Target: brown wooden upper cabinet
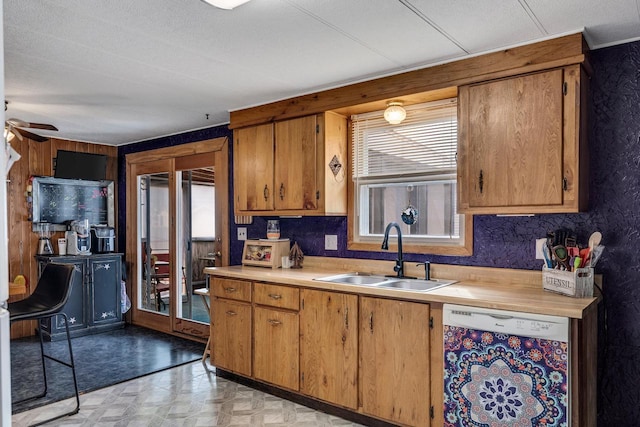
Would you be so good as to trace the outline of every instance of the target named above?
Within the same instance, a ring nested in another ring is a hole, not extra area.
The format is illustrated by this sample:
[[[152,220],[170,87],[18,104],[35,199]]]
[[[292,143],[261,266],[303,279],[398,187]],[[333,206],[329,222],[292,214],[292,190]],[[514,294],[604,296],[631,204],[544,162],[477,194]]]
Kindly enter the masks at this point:
[[[235,215],[345,215],[347,208],[346,172],[347,164],[347,126],[346,117],[329,112],[234,130],[234,167]]]
[[[580,65],[571,66],[459,87],[459,111],[458,176],[459,212],[467,214],[517,214],[575,212],[586,210],[588,201],[588,156],[585,127],[587,78]]]

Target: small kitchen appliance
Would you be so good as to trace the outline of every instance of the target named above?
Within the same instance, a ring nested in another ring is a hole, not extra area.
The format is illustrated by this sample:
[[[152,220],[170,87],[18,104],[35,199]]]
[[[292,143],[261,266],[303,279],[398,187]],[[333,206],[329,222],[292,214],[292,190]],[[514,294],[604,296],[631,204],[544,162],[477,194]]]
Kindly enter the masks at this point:
[[[95,253],[110,253],[115,251],[115,231],[113,227],[105,226],[101,225],[91,227],[91,247]]]
[[[88,219],[77,221],[72,221],[68,224],[65,236],[67,240],[67,255],[91,255],[91,243],[89,223]]]
[[[39,223],[37,229],[39,237],[38,248],[38,255],[53,255],[54,251],[50,240],[52,232],[49,223]]]

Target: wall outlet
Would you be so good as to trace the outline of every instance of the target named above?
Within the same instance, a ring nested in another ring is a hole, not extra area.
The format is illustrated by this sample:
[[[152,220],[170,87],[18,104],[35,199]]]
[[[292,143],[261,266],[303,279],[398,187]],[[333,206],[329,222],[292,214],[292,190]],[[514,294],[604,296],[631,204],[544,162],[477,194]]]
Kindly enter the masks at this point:
[[[247,239],[247,228],[245,227],[238,227],[237,230],[237,239],[240,241],[246,241]]]
[[[325,250],[336,250],[338,249],[337,244],[337,235],[325,235]]]
[[[544,257],[543,248],[546,244],[547,239],[545,238],[539,238],[541,239],[536,239],[535,244],[535,259],[540,260],[544,260],[545,258]]]

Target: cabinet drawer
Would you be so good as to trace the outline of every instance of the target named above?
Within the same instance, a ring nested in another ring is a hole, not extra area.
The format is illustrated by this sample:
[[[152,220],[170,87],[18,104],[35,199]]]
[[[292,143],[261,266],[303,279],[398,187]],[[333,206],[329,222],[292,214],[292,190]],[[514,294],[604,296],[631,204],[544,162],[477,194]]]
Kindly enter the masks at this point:
[[[295,287],[282,286],[263,283],[256,283],[254,291],[254,302],[257,304],[281,308],[293,310],[299,310],[299,289]]]
[[[251,282],[249,281],[238,280],[214,277],[212,288],[213,295],[218,297],[250,302],[251,300]]]

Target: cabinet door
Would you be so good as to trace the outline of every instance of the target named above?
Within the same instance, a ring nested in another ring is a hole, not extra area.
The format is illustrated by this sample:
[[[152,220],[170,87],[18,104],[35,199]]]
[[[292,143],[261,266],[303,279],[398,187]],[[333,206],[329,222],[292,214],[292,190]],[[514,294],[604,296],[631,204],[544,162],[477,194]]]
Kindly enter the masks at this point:
[[[296,391],[299,389],[299,332],[298,313],[258,307],[254,307],[254,374],[255,378]]]
[[[318,208],[317,191],[317,143],[316,139],[317,131],[317,117],[313,115],[295,119],[277,122],[275,126],[275,146],[276,158],[275,181],[276,190],[275,205],[275,210],[291,210],[295,209],[314,210]]]
[[[89,261],[90,280],[89,285],[89,309],[90,325],[97,325],[121,321],[121,307],[120,303],[121,297],[121,264],[120,257],[118,256]]]
[[[212,318],[212,357],[213,365],[246,376],[251,376],[251,304],[215,298],[211,306]]]
[[[273,134],[273,124],[263,125],[234,130],[234,173],[235,211],[250,211],[273,210],[275,193],[273,186],[274,155]]]
[[[301,378],[300,391],[310,396],[353,409],[357,409],[357,379],[358,375],[357,342],[358,297],[354,295],[306,289],[302,289],[301,294],[302,307],[300,313],[300,364]]]
[[[362,407],[365,413],[403,424],[415,426],[429,426],[430,388],[429,370],[430,366],[429,323],[430,310],[427,304],[414,303],[366,297],[361,297],[360,306],[360,375]]]
[[[459,176],[461,196],[461,211],[478,207],[558,206],[563,204],[563,189],[565,185],[563,167],[563,69],[555,70],[462,87],[460,91],[460,107]],[[575,127],[575,122],[566,124]]]

